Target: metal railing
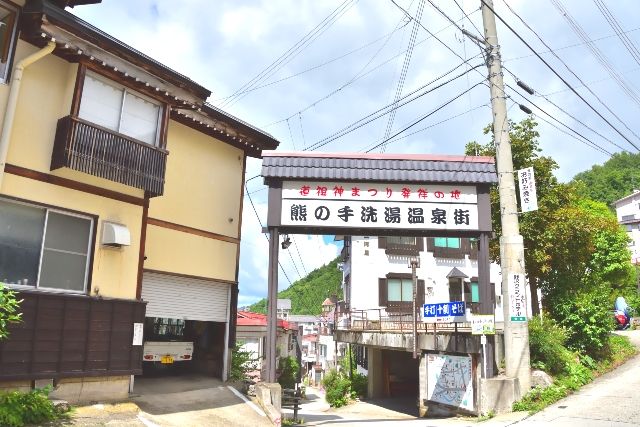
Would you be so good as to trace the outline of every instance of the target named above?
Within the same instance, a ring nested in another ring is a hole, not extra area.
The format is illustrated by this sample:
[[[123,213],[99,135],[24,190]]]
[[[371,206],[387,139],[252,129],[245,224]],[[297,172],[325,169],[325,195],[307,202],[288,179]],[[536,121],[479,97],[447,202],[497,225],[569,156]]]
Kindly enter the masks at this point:
[[[383,308],[376,309],[352,310],[338,314],[336,329],[342,331],[368,331],[391,332],[412,332],[413,328],[413,320],[410,312],[388,312]],[[471,331],[471,324],[468,322],[446,323],[430,323],[422,322],[418,317],[418,332],[428,333],[432,333],[436,331]]]

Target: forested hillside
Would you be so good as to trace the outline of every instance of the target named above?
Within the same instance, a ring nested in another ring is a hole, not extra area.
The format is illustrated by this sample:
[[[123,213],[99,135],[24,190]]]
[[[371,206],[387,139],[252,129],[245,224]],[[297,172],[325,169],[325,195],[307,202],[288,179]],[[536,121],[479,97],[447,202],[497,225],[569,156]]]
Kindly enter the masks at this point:
[[[640,154],[634,154],[626,152],[616,153],[606,162],[602,165],[595,165],[589,170],[576,175],[573,180],[576,181],[582,181],[585,185],[583,190],[582,188],[583,195],[593,200],[605,203],[609,206],[616,200],[632,193],[634,189],[640,189]]]
[[[342,299],[342,291],[341,287],[342,277],[342,272],[338,269],[337,264],[339,259],[337,258],[328,264],[313,271],[303,278],[295,282],[288,288],[278,293],[278,298],[287,299],[291,299],[292,309],[290,314],[298,314],[317,315],[321,313],[322,307],[322,302],[328,297],[332,295],[338,295],[338,299]],[[266,313],[267,309],[267,300],[263,299],[248,307],[251,312]]]

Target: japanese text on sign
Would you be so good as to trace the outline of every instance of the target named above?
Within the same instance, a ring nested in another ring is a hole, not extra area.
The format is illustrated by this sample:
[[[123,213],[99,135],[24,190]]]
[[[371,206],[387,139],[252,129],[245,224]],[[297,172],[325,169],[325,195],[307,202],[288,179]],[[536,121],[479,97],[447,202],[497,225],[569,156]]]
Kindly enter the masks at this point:
[[[524,275],[518,274],[510,274],[508,278],[509,294],[509,314],[512,322],[525,322],[527,318],[526,307],[525,280]]]
[[[521,206],[521,211],[526,212],[533,211],[538,209],[537,197],[534,173],[533,166],[528,168],[522,169],[517,171],[519,181],[519,185]]]
[[[422,321],[429,323],[443,323],[464,322],[466,312],[465,307],[465,303],[461,301],[455,301],[453,302],[449,302],[430,304],[424,304],[422,307]]]
[[[482,315],[474,314],[471,320],[471,329],[473,335],[495,335],[495,323],[493,314],[489,315]]]
[[[283,225],[378,228],[455,229],[472,230],[478,228],[477,197],[475,187],[435,186],[404,186],[400,184],[331,183],[283,182],[281,221]]]

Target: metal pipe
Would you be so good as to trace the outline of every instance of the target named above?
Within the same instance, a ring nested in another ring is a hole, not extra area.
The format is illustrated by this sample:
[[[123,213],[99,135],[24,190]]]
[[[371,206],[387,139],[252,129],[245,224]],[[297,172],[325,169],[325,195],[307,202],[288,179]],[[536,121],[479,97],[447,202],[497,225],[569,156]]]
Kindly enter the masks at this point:
[[[53,52],[56,47],[56,43],[50,40],[45,47],[21,60],[14,69],[8,98],[3,121],[2,129],[0,135],[0,189],[1,191],[4,175],[4,171],[8,154],[8,150],[13,126],[16,109],[23,73],[25,68],[37,61]]]

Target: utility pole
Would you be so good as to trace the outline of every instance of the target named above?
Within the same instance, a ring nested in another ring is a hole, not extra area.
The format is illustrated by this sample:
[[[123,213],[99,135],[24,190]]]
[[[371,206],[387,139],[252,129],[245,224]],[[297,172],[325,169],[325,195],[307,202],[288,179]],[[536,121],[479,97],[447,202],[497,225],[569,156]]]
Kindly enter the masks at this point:
[[[505,362],[506,376],[519,379],[521,396],[530,389],[530,363],[528,325],[525,315],[524,321],[511,321],[509,282],[512,276],[519,275],[522,283],[525,274],[523,238],[519,233],[513,164],[506,109],[506,99],[502,74],[501,61],[492,0],[480,0],[483,20],[489,75],[494,137],[496,153],[502,233],[500,244],[504,322]]]
[[[410,259],[409,264],[412,270],[412,308],[413,314],[412,318],[413,346],[413,357],[415,360],[418,356],[417,317],[417,290],[418,284],[417,280],[416,269],[419,268],[419,258],[415,257]]]

